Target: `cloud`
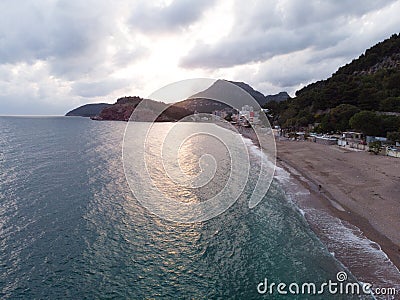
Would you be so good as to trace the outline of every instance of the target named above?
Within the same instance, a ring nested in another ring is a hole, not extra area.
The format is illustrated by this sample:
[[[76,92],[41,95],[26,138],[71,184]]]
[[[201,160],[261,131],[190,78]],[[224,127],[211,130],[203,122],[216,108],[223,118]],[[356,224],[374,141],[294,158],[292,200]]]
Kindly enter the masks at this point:
[[[252,6],[245,2],[236,2],[235,25],[229,35],[214,44],[208,44],[204,42],[195,45],[188,55],[181,60],[181,65],[186,68],[204,68],[208,69],[232,67],[236,65],[264,61],[275,56],[303,50],[308,48],[323,49],[331,47],[352,36],[350,23],[368,13],[377,10],[394,2],[392,1],[318,1],[314,0],[308,1],[294,1],[256,1]]]
[[[271,59],[260,64],[258,73],[255,76],[254,80],[259,83],[268,83],[273,86],[277,86],[284,90],[291,92],[301,85],[306,85],[311,82],[327,78],[331,75],[331,70],[344,63],[344,58],[327,58],[317,63],[310,62],[308,58],[314,54],[314,52],[311,48],[288,54],[276,56]]]
[[[44,113],[52,113],[58,108],[60,113],[64,113],[64,109],[71,106],[68,102],[80,103],[82,97],[90,98],[85,102],[91,102],[94,97],[102,96],[120,89],[123,84],[128,84],[123,80],[111,79],[113,74],[124,65],[125,67],[146,55],[146,48],[139,44],[130,43],[135,40],[125,31],[118,19],[126,10],[122,1],[120,6],[108,1],[33,1],[26,0],[23,4],[6,0],[0,2],[0,85],[2,89],[0,93],[0,113],[10,112],[11,106],[19,112],[30,107],[35,112],[38,107],[42,107]]]
[[[72,84],[72,90],[70,94],[89,98],[96,97],[103,97],[110,94],[116,90],[124,88],[128,84],[127,80],[116,79],[108,78],[109,79],[97,80],[99,81],[82,82],[82,81]]]
[[[172,81],[196,77],[222,78],[248,82],[266,94],[275,93],[285,89],[293,95],[295,90],[313,81],[327,77],[339,67],[357,57],[367,48],[397,32],[400,27],[400,1],[388,0],[345,0],[341,1],[259,0],[250,1],[210,0],[199,1],[183,0],[132,1],[126,0],[83,0],[24,0],[23,2],[4,0],[0,2],[0,113],[63,113],[77,105],[96,101],[112,102],[120,96],[131,95],[147,96],[156,89]]]
[[[24,1],[23,5],[14,1],[0,1],[0,11],[2,11],[0,21],[0,63],[33,62],[37,60],[49,61],[57,77],[65,75],[69,79],[76,74],[85,74],[99,68],[107,58],[115,53],[108,53],[108,48],[113,42],[117,45],[125,42],[124,35],[119,32],[115,22],[121,11],[118,6],[108,1],[96,1],[92,0],[86,1]],[[138,57],[143,53],[141,45],[135,49],[128,50]]]
[[[311,43],[311,37],[299,32],[286,32],[281,29],[275,29],[264,33],[258,32],[254,32],[244,36],[235,36],[215,45],[211,45],[203,44],[197,45],[189,56],[183,59],[182,66],[189,68],[224,68],[242,64],[264,61],[278,54],[284,54],[308,47]]]
[[[68,96],[70,89],[70,85],[62,81],[49,75],[49,67],[45,62],[39,61],[32,63],[20,63],[12,65],[2,65],[0,68],[0,114],[58,114],[65,111],[69,107],[71,100]],[[73,102],[78,103],[77,98]]]
[[[191,0],[175,0],[167,6],[154,5],[154,2],[150,1],[142,1],[134,8],[131,16],[129,22],[133,28],[148,33],[170,32],[172,31],[185,28],[200,19],[206,9],[210,9],[216,1],[212,0],[193,1]]]
[[[0,10],[3,12],[0,21],[0,33],[2,44],[0,55],[0,63],[13,63],[23,61],[33,61],[38,59],[45,60],[52,57],[59,58],[69,57],[80,53],[92,45],[90,44],[96,40],[96,29],[101,31],[101,23],[97,18],[95,10],[88,10],[84,7],[80,7],[71,3],[73,2],[26,1],[22,4],[7,0],[0,3]],[[90,11],[92,15],[88,16],[84,22],[80,18],[79,11]],[[89,5],[94,3],[86,2]]]

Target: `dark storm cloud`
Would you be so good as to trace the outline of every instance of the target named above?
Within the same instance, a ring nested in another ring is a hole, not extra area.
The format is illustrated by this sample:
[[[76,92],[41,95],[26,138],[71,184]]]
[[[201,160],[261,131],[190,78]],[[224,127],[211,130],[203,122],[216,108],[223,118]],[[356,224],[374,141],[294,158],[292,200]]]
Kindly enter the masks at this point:
[[[349,24],[353,20],[361,17],[367,13],[381,8],[390,4],[395,1],[359,1],[350,0],[344,1],[298,1],[260,1],[252,5],[242,2],[236,2],[235,23],[229,35],[213,45],[204,43],[196,45],[181,62],[182,66],[188,68],[206,68],[227,67],[266,60],[276,56],[310,48],[321,49],[332,47],[351,36],[354,29]]]
[[[201,17],[204,11],[212,7],[216,0],[204,0],[200,1],[186,0],[175,0],[170,5],[163,7],[153,6],[150,1],[143,1],[135,7],[130,19],[130,23],[133,28],[140,30],[146,33],[152,32],[154,33],[165,32],[169,32],[186,27],[195,22]]]

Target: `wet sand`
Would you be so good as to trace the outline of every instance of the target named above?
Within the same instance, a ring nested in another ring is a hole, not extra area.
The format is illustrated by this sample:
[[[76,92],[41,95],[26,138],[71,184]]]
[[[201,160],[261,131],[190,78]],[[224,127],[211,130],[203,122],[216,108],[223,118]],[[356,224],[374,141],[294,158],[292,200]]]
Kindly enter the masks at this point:
[[[371,283],[373,287],[394,288],[398,291],[396,296],[379,296],[375,295],[377,299],[397,299],[400,290],[400,159],[383,156],[379,156],[366,152],[356,152],[341,148],[335,145],[331,146],[307,142],[280,140],[275,136],[277,169],[275,175],[280,182],[287,195],[302,212],[313,230],[328,249],[359,281]],[[232,127],[222,124],[221,126],[234,130],[243,136],[252,140],[255,145],[260,146],[257,136],[251,128]],[[258,138],[263,139],[263,145],[271,145],[270,134],[258,133]],[[273,158],[274,147],[269,147],[263,151]]]
[[[335,250],[335,255],[360,281],[371,282],[381,285],[388,282],[400,284],[400,208],[400,159],[383,156],[378,156],[365,152],[357,152],[346,150],[337,146],[328,146],[309,142],[283,141],[277,140],[277,165],[286,170],[295,181],[302,186],[303,191],[293,200],[300,208],[306,210],[306,216],[314,230],[328,247]],[[349,231],[358,240],[353,243],[352,239],[341,245],[333,245],[328,236],[334,235],[345,240],[345,231]],[[380,256],[360,252],[360,242],[365,236],[369,241],[373,241],[366,246],[380,251]],[[326,226],[328,217],[330,223],[335,222],[339,223],[340,232],[333,232]],[[313,214],[307,214],[307,210],[313,210]],[[389,257],[390,261],[385,257],[384,252]]]

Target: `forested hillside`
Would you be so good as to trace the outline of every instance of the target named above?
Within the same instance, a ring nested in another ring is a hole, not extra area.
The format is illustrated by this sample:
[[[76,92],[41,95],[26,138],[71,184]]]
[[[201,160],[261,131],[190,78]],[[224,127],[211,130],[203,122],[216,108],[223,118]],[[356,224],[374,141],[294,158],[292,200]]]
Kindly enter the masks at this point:
[[[388,39],[372,47],[359,57],[341,68],[328,79],[313,83],[296,92],[296,97],[279,103],[275,102],[266,103],[266,107],[271,110],[274,121],[286,128],[298,128],[317,123],[316,130],[322,132],[342,131],[348,129],[362,130],[367,134],[374,134],[385,135],[390,131],[398,131],[400,127],[400,118],[392,113],[400,113],[400,34],[394,34]],[[368,128],[364,128],[363,124],[366,116],[371,118]],[[365,111],[373,112],[366,115]],[[370,127],[374,128],[371,133]]]

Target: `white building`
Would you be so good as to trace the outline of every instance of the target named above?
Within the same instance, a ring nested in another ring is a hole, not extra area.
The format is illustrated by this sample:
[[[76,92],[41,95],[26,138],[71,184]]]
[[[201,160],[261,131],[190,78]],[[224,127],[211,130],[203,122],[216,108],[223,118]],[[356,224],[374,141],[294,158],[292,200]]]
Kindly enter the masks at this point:
[[[252,106],[248,105],[244,105],[240,111],[239,112],[239,119],[244,119],[251,123],[258,123],[259,121],[259,112],[254,112],[254,108]]]

